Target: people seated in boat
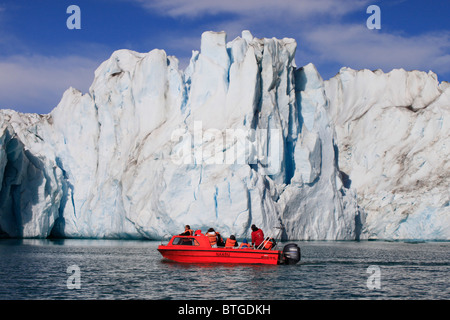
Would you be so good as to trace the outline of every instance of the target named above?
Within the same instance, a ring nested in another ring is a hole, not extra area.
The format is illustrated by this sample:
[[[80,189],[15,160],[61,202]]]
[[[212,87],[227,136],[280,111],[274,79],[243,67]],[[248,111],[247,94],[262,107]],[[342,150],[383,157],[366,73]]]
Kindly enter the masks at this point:
[[[264,241],[263,250],[270,250],[276,245],[276,241],[272,238],[267,237]]]
[[[194,232],[190,227],[191,226],[187,225],[185,227],[185,232],[184,232],[178,235],[183,236],[191,236],[195,233]]]
[[[220,247],[225,247],[225,242],[219,233],[217,231],[217,246]]]
[[[208,238],[212,247],[215,248],[222,246],[222,247],[225,245],[222,238],[219,233],[214,230],[213,228],[209,228],[207,233],[206,234],[206,235]]]
[[[225,244],[225,248],[231,248],[238,247],[239,245],[234,235],[230,235],[230,236],[227,240]]]
[[[258,248],[264,240],[264,235],[263,231],[255,226],[255,224],[252,224],[251,228],[252,230],[251,237],[252,241],[252,245],[256,248]]]
[[[248,243],[247,239],[244,239],[239,247],[239,249],[252,248],[252,246]]]

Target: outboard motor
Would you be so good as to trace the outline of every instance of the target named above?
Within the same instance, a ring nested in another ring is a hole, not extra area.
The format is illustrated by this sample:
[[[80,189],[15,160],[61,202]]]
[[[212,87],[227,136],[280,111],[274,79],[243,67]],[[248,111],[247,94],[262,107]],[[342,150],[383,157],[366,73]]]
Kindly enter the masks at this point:
[[[300,261],[301,257],[301,252],[299,247],[294,243],[290,243],[286,245],[285,245],[282,252],[284,264],[295,264]]]

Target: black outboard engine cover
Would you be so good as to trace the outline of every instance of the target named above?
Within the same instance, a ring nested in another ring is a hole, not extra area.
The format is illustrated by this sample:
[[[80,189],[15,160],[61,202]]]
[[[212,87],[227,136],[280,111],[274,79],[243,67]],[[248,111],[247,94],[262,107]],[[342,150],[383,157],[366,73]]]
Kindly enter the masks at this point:
[[[296,244],[292,243],[291,243],[284,246],[283,251],[284,264],[295,264],[300,261],[301,257],[301,254],[300,249]]]

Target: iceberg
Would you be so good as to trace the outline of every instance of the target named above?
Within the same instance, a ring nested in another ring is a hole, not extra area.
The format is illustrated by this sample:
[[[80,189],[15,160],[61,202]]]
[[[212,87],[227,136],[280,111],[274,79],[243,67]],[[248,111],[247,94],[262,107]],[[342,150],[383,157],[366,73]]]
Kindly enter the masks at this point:
[[[183,231],[185,223],[202,230],[213,227],[226,237],[233,234],[238,238],[249,237],[251,224],[255,224],[269,234],[280,224],[284,227],[282,238],[288,240],[421,239],[450,239],[449,158],[449,125],[450,91],[448,83],[438,83],[435,74],[416,71],[393,70],[389,73],[343,68],[334,78],[324,81],[313,64],[297,68],[294,58],[297,45],[295,39],[257,39],[248,31],[243,31],[242,36],[228,42],[225,32],[206,32],[202,34],[200,51],[193,51],[189,65],[184,71],[179,69],[177,58],[156,49],[147,53],[119,50],[99,66],[88,94],[69,87],[56,108],[46,115],[24,114],[11,110],[0,110],[0,237],[36,238],[55,237],[72,238],[159,239]]]

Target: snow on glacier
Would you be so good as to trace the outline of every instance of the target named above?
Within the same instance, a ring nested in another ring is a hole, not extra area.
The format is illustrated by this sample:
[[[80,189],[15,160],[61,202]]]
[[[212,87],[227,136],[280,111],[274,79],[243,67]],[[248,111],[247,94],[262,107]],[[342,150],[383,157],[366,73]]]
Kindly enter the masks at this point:
[[[294,60],[297,43],[292,39],[257,39],[246,31],[228,43],[224,32],[203,32],[200,51],[193,51],[190,63],[184,72],[179,69],[178,60],[161,50],[139,53],[129,50],[118,50],[95,71],[95,78],[87,94],[69,87],[56,108],[48,115],[22,114],[9,110],[0,111],[0,176],[2,183],[0,194],[0,236],[21,237],[132,238],[156,239],[183,231],[185,223],[202,230],[213,227],[224,235],[249,236],[249,226],[254,223],[268,233],[281,223],[285,226],[284,238],[343,240],[372,238],[387,239],[450,239],[448,185],[448,115],[450,92],[447,83],[438,84],[435,74],[394,70],[387,74],[380,71],[342,69],[336,77],[324,82],[312,63],[298,69]]]
[[[335,77],[325,82],[325,90],[330,102],[329,113],[335,126],[339,153],[339,167],[349,178],[352,189],[356,190],[358,203],[364,209],[368,237],[375,238],[404,239],[449,239],[450,227],[450,208],[448,204],[450,200],[450,165],[448,161],[450,154],[449,144],[450,130],[449,114],[450,106],[450,91],[447,83],[438,83],[435,73],[397,69],[390,72],[363,70],[358,71],[343,67]]]
[[[63,180],[62,171],[54,166],[51,159],[53,155],[45,146],[42,139],[39,124],[46,117],[34,114],[26,116],[10,110],[3,110],[0,116],[2,137],[0,146],[2,175],[2,187],[0,193],[0,236],[19,237],[25,236],[38,237],[49,234],[54,223],[58,217],[58,209],[63,193],[60,187]]]

